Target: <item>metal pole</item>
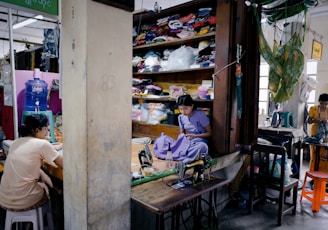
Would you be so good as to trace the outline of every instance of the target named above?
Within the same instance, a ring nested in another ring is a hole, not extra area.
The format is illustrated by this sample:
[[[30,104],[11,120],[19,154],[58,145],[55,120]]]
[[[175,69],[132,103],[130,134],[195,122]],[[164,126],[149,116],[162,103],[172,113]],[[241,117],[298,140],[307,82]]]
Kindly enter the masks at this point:
[[[12,86],[13,92],[12,90],[13,104],[13,111],[14,135],[14,139],[17,139],[18,137],[18,122],[17,103],[16,85],[15,68],[15,61],[13,45],[13,39],[12,16],[12,12],[11,8],[8,8],[8,20],[9,34],[10,54],[10,59],[12,78]]]

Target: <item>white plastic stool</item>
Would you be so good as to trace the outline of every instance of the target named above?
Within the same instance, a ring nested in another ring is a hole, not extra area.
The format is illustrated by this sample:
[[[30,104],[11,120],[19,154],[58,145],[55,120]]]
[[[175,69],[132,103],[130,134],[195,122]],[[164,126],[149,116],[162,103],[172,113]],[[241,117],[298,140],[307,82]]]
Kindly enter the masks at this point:
[[[32,222],[33,226],[33,230],[42,230],[44,229],[43,216],[47,214],[47,222],[48,230],[52,230],[55,228],[54,227],[51,210],[51,204],[50,199],[44,206],[36,208],[31,210],[25,211],[11,211],[7,210],[6,213],[5,230],[11,230],[12,228],[12,224],[14,223],[27,222]]]

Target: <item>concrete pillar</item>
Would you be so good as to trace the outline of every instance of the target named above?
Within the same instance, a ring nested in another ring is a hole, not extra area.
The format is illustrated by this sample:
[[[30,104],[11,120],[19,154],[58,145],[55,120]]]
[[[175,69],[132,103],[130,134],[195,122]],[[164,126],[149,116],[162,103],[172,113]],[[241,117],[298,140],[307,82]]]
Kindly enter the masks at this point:
[[[62,65],[61,74],[62,80],[64,151],[64,203],[65,229],[130,229],[130,180],[131,148],[131,82],[132,70],[131,66],[132,52],[131,44],[132,40],[132,13],[90,0],[64,0],[62,4],[62,37],[61,41],[62,49]]]

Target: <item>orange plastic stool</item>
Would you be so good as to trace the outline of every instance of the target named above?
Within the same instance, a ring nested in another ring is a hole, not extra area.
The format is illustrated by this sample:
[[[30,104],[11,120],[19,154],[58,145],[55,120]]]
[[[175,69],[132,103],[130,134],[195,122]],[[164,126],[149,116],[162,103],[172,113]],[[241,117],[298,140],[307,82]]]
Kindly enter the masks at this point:
[[[328,204],[328,200],[326,200],[326,196],[328,199],[328,193],[326,193],[326,184],[328,181],[328,174],[327,172],[315,171],[307,171],[305,177],[304,182],[302,187],[302,191],[300,199],[300,203],[301,202],[303,197],[307,199],[312,202],[312,211],[315,212],[319,212],[320,210],[320,206],[323,204]],[[307,177],[313,178],[314,184],[313,190],[306,190],[306,181]]]

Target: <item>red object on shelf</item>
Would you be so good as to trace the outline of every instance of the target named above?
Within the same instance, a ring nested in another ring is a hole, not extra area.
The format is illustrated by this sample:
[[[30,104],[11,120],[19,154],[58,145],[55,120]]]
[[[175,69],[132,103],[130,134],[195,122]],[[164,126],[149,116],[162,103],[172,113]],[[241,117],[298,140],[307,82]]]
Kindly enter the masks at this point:
[[[7,139],[13,140],[14,138],[14,133],[13,114],[13,107],[9,106],[4,106],[4,90],[2,86],[0,89],[0,107],[1,105],[0,112],[0,120],[3,131]]]

